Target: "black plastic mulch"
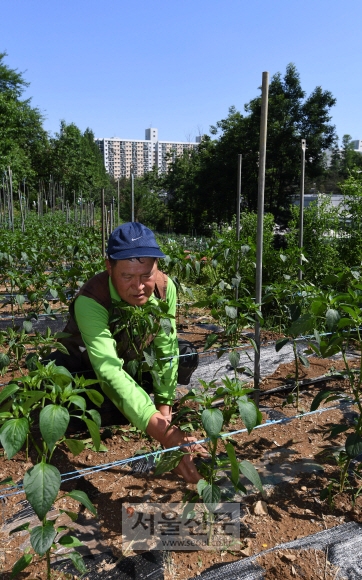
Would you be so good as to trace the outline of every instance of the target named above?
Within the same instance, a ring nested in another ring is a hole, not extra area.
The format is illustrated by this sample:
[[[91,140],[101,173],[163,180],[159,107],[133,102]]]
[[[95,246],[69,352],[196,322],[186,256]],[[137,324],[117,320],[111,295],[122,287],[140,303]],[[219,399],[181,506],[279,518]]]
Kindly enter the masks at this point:
[[[89,556],[83,558],[85,564],[88,570],[84,577],[90,580],[109,580],[113,579],[124,580],[164,580],[163,557],[162,551],[151,551],[125,558],[119,560],[110,552]],[[80,573],[76,570],[71,561],[68,559],[54,563],[51,567],[55,570],[80,576]]]

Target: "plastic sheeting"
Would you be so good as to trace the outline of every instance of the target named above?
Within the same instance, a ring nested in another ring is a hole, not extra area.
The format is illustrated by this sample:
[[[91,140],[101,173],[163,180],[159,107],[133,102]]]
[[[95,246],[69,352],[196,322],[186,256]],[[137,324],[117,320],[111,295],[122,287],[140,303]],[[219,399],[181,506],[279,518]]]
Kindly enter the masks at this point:
[[[162,552],[156,551],[149,552],[130,557],[117,559],[111,552],[85,557],[84,561],[88,570],[85,577],[89,580],[111,580],[115,579],[120,580],[164,580],[163,561],[163,556]],[[64,573],[69,573],[79,576],[79,572],[74,567],[70,560],[65,560],[52,565],[52,568],[60,571]]]
[[[212,568],[200,575],[189,580],[258,580],[264,578],[265,571],[259,566],[255,564],[255,558],[272,551],[284,549],[295,549],[299,550],[304,549],[313,549],[326,550],[328,547],[328,560],[334,565],[340,568],[336,580],[339,578],[345,578],[349,580],[357,580],[362,578],[362,526],[354,522],[350,522],[306,537],[282,544],[251,557],[228,564]]]

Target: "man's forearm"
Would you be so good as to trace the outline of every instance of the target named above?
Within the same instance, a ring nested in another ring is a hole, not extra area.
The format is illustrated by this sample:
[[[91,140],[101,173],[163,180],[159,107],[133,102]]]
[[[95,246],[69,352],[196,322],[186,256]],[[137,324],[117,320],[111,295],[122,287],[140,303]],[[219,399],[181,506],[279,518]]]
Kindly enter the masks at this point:
[[[166,448],[175,447],[187,442],[184,433],[180,429],[175,426],[170,426],[170,420],[159,412],[157,412],[151,416],[146,431],[151,437],[157,440]],[[189,448],[185,447],[185,452],[189,452]]]
[[[171,430],[177,429],[178,428],[172,427],[168,430],[170,424],[170,420],[159,411],[152,415],[149,421],[146,431],[148,435],[160,442],[163,446],[167,447],[166,441],[169,440],[169,435],[168,435]]]
[[[156,409],[167,419],[171,422],[172,420],[172,407],[171,405],[161,404],[156,404]]]

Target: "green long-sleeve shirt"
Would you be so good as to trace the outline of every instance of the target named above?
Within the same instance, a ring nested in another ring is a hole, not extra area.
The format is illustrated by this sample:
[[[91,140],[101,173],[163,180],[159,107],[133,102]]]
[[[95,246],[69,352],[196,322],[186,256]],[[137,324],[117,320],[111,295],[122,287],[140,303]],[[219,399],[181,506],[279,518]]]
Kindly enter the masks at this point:
[[[107,310],[93,299],[81,295],[76,299],[74,307],[75,317],[90,359],[93,368],[104,392],[131,423],[141,430],[145,430],[152,415],[158,411],[148,395],[123,368],[123,360],[117,356],[116,344],[109,327],[109,314]],[[173,405],[177,379],[178,357],[178,343],[176,333],[175,317],[176,307],[176,290],[173,283],[169,278],[167,286],[166,301],[169,307],[170,320],[173,331],[167,336],[161,327],[153,341],[158,357],[166,359],[160,361],[158,373],[160,377],[160,386],[154,385],[154,396],[155,404]],[[109,278],[110,295],[113,300],[122,301]],[[157,299],[153,294],[148,300],[157,303]]]

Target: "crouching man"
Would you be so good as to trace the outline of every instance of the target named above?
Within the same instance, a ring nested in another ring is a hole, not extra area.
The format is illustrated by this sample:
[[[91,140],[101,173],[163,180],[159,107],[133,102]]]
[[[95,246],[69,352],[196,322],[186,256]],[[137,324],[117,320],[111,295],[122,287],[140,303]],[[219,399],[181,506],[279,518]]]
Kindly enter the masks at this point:
[[[117,227],[110,235],[107,252],[106,271],[96,275],[83,285],[70,307],[70,319],[64,331],[70,334],[69,338],[60,339],[70,354],[66,355],[57,351],[49,358],[72,372],[89,377],[91,372],[97,377],[108,402],[114,411],[114,424],[118,423],[115,413],[120,412],[130,423],[147,433],[167,448],[195,441],[195,437],[188,437],[178,428],[170,425],[177,380],[179,345],[176,334],[175,316],[176,310],[176,290],[172,280],[158,269],[158,259],[164,257],[151,230],[138,222],[130,222]],[[116,303],[118,308],[133,306],[141,307],[148,303],[156,303],[161,299],[167,303],[172,332],[166,333],[161,325],[156,335],[148,338],[148,344],[152,343],[156,350],[158,362],[157,369],[158,379],[152,384],[138,384],[124,369],[130,355],[129,344],[121,344],[125,337],[121,332],[118,343],[110,321],[111,306]],[[196,483],[200,476],[193,462],[192,454],[206,455],[206,450],[200,445],[196,444],[184,449],[190,451],[192,455],[185,455],[175,471],[187,482]],[[151,388],[154,394],[154,404],[148,395]]]

